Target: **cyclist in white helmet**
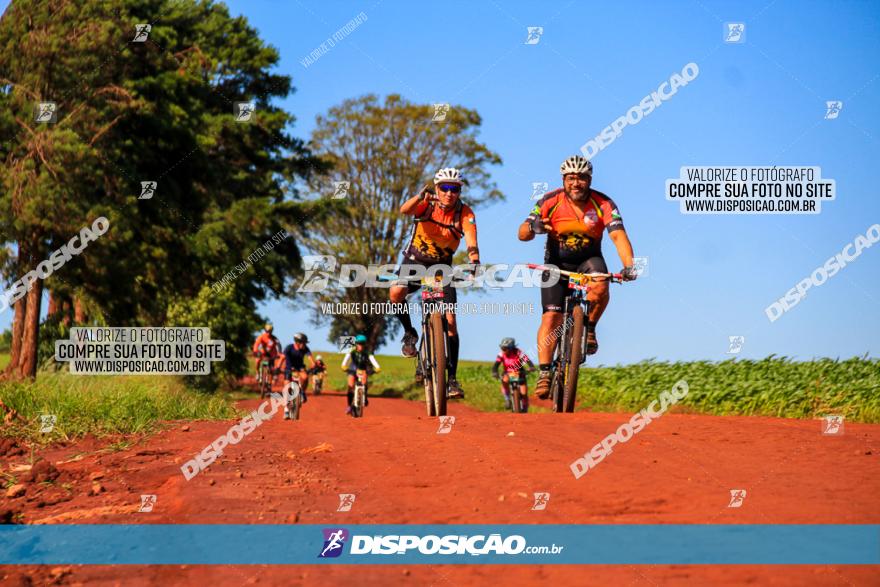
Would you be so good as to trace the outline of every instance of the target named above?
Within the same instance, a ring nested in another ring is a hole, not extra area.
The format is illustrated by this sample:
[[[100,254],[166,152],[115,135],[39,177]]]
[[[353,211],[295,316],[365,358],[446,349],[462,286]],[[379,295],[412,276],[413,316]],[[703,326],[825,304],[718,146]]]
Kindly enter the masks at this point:
[[[454,254],[464,238],[470,263],[476,265],[480,263],[475,216],[471,208],[460,200],[461,188],[468,182],[457,168],[444,168],[437,171],[433,180],[433,191],[427,185],[422,191],[405,202],[400,208],[400,213],[416,217],[410,241],[404,250],[402,264],[415,264],[427,267],[437,264],[451,265]],[[464,393],[456,379],[459,348],[459,340],[455,313],[447,313],[448,382],[450,398],[463,397]],[[407,357],[416,357],[419,335],[407,313],[396,313],[404,329],[402,354]],[[404,302],[407,295],[421,287],[418,282],[400,280],[390,288],[390,301],[397,303]],[[454,304],[456,300],[456,290],[451,284],[444,288],[444,303]]]
[[[547,234],[544,262],[569,271],[608,273],[601,249],[602,231],[606,230],[616,249],[624,268],[622,272],[625,281],[637,278],[633,263],[633,250],[617,206],[607,195],[591,188],[593,164],[582,156],[571,156],[563,162],[560,169],[564,186],[544,194],[518,229],[518,238],[522,241],[530,241],[538,234]],[[562,323],[563,302],[568,290],[568,278],[562,277],[555,285],[541,289],[543,315],[538,334],[538,352],[540,376],[536,385],[536,395],[543,399],[549,396],[552,357],[556,339],[552,334]],[[586,324],[587,338],[585,351],[588,356],[596,353],[598,349],[595,327],[609,301],[608,283],[598,282],[591,285],[588,295],[590,304]],[[544,281],[550,277],[545,271]]]

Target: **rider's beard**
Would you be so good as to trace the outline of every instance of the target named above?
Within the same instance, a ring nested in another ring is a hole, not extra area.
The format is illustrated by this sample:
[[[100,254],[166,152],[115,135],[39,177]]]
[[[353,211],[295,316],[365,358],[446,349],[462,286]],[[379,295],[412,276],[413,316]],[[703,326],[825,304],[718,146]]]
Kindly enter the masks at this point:
[[[565,192],[568,197],[575,201],[583,201],[587,200],[589,192],[589,187],[584,187],[583,191],[577,192],[572,189],[565,189]]]

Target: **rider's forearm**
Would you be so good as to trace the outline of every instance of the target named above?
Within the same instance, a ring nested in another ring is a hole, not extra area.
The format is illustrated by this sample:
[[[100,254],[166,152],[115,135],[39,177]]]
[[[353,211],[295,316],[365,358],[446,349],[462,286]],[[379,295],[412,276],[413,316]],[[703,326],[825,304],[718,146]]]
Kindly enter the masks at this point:
[[[624,230],[613,231],[609,236],[614,243],[621,261],[624,267],[628,267],[633,265],[633,257],[634,255],[632,246],[627,234]]]
[[[399,211],[403,214],[408,215],[412,215],[417,207],[424,199],[422,191],[420,193],[412,197],[401,205]]]

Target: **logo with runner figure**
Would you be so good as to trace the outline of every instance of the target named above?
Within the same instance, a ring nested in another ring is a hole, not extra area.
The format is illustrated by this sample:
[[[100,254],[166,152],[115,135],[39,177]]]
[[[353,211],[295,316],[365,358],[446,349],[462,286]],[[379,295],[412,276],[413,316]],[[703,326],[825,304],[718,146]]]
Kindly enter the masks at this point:
[[[824,117],[826,120],[838,118],[843,105],[842,101],[833,100],[831,101],[826,101],[826,113]]]
[[[441,416],[440,419],[440,425],[437,431],[437,434],[447,434],[451,431],[455,421],[455,416]]]
[[[139,508],[138,512],[143,512],[145,513],[152,512],[154,506],[157,500],[157,496],[153,494],[149,495],[145,494],[140,496],[141,498],[141,504]]]
[[[132,40],[132,42],[144,42],[146,41],[151,30],[151,24],[135,24],[136,31],[135,36]]]
[[[54,102],[40,102],[35,105],[34,113],[35,115],[35,122],[40,123],[53,123],[57,122],[57,104]]]
[[[141,193],[138,199],[151,199],[153,196],[157,186],[157,181],[141,181]]]
[[[331,199],[343,199],[347,197],[350,186],[350,181],[334,181],[334,193]]]
[[[346,512],[351,510],[356,497],[356,494],[339,494],[340,503],[336,511],[342,512]]]
[[[327,255],[306,255],[302,257],[305,273],[302,282],[298,288],[298,292],[314,293],[322,291],[326,288],[329,282],[329,278],[336,267],[336,261],[335,257]]]
[[[742,335],[729,335],[729,348],[726,354],[739,354],[744,346],[745,337]]]
[[[52,431],[57,421],[57,415],[49,414],[42,414],[40,417],[41,422],[40,433],[48,433]]]
[[[743,489],[731,489],[730,492],[730,501],[727,507],[730,508],[737,508],[741,507],[743,503],[747,493],[747,491]]]
[[[549,182],[532,182],[532,190],[531,200],[535,201],[540,200],[545,193],[549,191]]]
[[[545,510],[550,498],[550,494],[546,492],[535,492],[534,495],[534,503],[531,509],[532,511],[541,510]]]
[[[524,44],[533,45],[538,44],[543,33],[544,29],[540,26],[527,26],[527,38]]]
[[[234,102],[234,110],[235,120],[238,122],[250,122],[256,107],[254,102]]]
[[[322,529],[324,539],[323,546],[321,551],[318,556],[320,558],[333,558],[338,557],[342,554],[344,545],[349,536],[349,531],[343,528],[331,529]]]
[[[823,417],[822,424],[822,435],[839,435],[843,434],[844,426],[844,417],[839,415],[828,415]]]
[[[450,108],[450,104],[446,103],[433,103],[434,111],[432,121],[444,121],[447,115]]]
[[[745,23],[725,23],[724,28],[724,43],[743,43],[745,40]]]

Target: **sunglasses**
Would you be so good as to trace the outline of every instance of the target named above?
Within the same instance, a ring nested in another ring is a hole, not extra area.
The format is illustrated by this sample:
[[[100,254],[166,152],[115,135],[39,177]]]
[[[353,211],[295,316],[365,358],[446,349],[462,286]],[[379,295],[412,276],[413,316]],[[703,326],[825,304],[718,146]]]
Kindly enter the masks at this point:
[[[461,186],[456,184],[439,184],[438,187],[441,191],[459,194],[461,191]]]

